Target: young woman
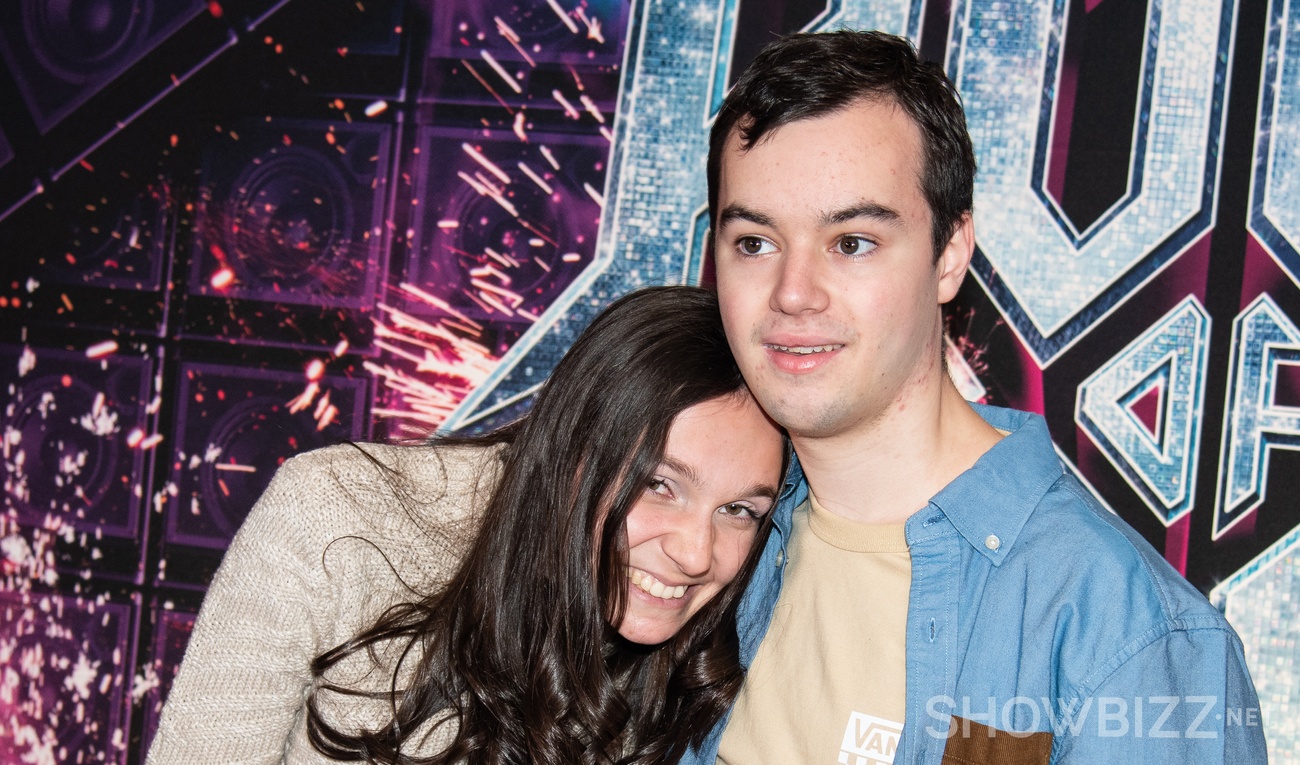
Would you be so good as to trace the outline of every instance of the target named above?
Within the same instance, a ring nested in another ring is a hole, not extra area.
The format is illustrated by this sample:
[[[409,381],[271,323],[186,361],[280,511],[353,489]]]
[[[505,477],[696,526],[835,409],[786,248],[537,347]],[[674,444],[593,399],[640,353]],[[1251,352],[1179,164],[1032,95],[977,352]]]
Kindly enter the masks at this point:
[[[786,453],[783,437],[752,401],[729,351],[711,292],[669,286],[637,292],[609,306],[573,344],[522,420],[481,439],[444,439],[432,445],[335,447],[297,457],[284,464],[236,537],[209,591],[148,758],[150,764],[367,761],[383,763],[653,763],[673,761],[711,730],[741,686],[734,608],[766,537]]]

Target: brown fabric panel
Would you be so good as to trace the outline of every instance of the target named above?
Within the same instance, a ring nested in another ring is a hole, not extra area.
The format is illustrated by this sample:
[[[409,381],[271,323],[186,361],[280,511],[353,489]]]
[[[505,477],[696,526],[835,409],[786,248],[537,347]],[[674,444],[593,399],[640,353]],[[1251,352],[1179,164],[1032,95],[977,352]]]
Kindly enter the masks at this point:
[[[1012,733],[1000,730],[953,715],[951,733],[941,761],[942,765],[1049,765],[1053,738],[1052,732]]]

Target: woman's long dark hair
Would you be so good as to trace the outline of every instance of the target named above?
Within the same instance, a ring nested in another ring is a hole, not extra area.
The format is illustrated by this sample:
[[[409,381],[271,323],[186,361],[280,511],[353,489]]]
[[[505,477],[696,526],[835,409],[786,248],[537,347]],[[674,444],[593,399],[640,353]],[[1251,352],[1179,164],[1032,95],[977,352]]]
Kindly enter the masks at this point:
[[[577,340],[539,392],[528,416],[479,442],[506,442],[500,474],[477,535],[455,575],[445,587],[421,600],[392,609],[363,634],[315,659],[312,670],[320,682],[308,700],[308,734],[315,748],[331,758],[386,763],[653,763],[673,761],[706,736],[732,702],[742,683],[734,611],[770,528],[770,512],[739,575],[665,644],[648,648],[623,642],[609,625],[621,623],[627,586],[625,518],[658,467],[674,416],[697,403],[746,391],[722,330],[715,294],[695,287],[660,287],[635,292],[610,305]],[[324,673],[346,657],[402,640],[407,646],[390,695],[392,719],[377,731],[340,731],[324,720],[316,703],[320,692],[356,693],[323,680]],[[458,731],[450,747],[430,757],[411,754],[415,730],[449,714]]]

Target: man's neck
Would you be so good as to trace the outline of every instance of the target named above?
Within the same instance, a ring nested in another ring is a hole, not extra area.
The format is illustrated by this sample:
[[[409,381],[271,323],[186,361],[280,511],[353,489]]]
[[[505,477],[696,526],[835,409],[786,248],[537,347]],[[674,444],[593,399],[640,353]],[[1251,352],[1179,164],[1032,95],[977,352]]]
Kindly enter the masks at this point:
[[[902,523],[928,503],[929,499],[971,466],[1002,437],[974,411],[944,375],[938,389],[925,400],[911,400],[908,406],[895,406],[856,430],[824,438],[792,438],[800,463],[819,504],[835,514],[861,523],[882,524]]]

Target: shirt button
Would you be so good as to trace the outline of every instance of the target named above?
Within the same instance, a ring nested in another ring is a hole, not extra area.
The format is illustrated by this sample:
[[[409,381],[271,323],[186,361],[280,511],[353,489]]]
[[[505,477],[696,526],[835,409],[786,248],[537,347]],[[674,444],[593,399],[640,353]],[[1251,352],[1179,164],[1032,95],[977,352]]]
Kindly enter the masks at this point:
[[[985,547],[991,551],[997,551],[1000,547],[1001,541],[997,535],[990,534],[984,541]]]
[[[785,559],[785,550],[778,550],[776,557],[776,566],[780,567],[784,563]]]

